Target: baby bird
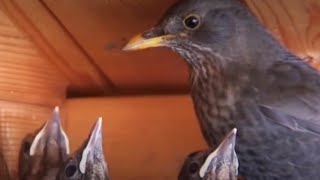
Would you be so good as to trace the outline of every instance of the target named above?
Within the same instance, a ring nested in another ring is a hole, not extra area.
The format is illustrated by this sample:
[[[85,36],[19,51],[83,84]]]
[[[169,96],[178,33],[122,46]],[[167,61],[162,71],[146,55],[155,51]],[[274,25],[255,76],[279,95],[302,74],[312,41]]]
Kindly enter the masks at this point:
[[[237,130],[235,127],[223,140],[216,150],[211,153],[206,159],[199,172],[200,177],[204,179],[205,180],[235,180],[237,179],[238,171],[238,167],[239,165],[237,156],[235,150],[236,136]]]
[[[57,180],[109,180],[109,175],[108,170],[103,151],[102,142],[102,118],[99,118],[89,137],[85,142],[73,155],[69,157],[61,168],[57,176]]]
[[[59,108],[57,106],[53,112],[52,119],[47,121],[41,129],[32,134],[28,134],[24,139],[21,146],[19,157],[19,180],[55,180],[56,175],[59,169],[67,157],[69,153],[69,142],[68,138],[63,129],[61,125],[59,112]]]
[[[178,180],[233,180],[237,179],[238,169],[238,160],[236,155],[235,150],[236,129],[234,128],[224,139],[221,143],[218,148],[213,151],[207,150],[197,151],[192,153],[188,155],[179,173]]]
[[[199,151],[196,151],[189,154],[185,160],[180,171],[178,176],[178,180],[200,180],[202,179],[199,174],[199,170],[206,160],[206,159],[210,153],[210,151],[208,150],[203,150]]]

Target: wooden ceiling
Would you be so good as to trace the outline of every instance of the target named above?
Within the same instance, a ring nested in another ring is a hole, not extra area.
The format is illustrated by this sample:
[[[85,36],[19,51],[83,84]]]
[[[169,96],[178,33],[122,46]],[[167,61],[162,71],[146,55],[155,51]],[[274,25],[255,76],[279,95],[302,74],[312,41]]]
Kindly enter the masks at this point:
[[[3,101],[10,101],[35,104],[48,105],[53,105],[61,104],[65,96],[65,90],[68,83],[66,79],[56,68],[52,68],[52,66],[44,56],[36,47],[30,38],[24,33],[20,31],[15,26],[0,9],[0,99]]]
[[[185,92],[188,88],[188,69],[184,62],[175,54],[169,50],[159,48],[127,53],[120,50],[130,37],[151,27],[161,15],[175,0],[160,0],[156,1],[140,0],[70,0],[66,1],[48,0],[35,0],[31,1],[19,0],[1,0],[0,5],[21,28],[29,34],[38,47],[69,81],[68,91],[70,96],[91,95],[111,95],[125,93],[144,93]],[[319,66],[320,56],[320,0],[245,0],[248,6],[258,17],[274,34],[277,38],[298,55],[311,61],[315,66]]]

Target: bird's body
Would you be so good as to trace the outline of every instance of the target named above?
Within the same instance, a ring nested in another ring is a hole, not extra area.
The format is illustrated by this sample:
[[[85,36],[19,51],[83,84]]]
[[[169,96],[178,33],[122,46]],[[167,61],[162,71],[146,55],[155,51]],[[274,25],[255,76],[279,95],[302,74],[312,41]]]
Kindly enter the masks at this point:
[[[209,146],[216,147],[227,133],[234,127],[238,129],[236,149],[240,163],[239,174],[247,179],[317,179],[320,175],[320,75],[316,70],[294,55],[277,41],[238,0],[184,0],[177,3],[168,11],[157,26],[129,43],[124,49],[137,49],[160,46],[165,46],[169,47],[181,55],[190,66],[192,87],[191,94],[198,119],[205,139]]]
[[[240,174],[250,179],[312,179],[320,175],[320,166],[316,166],[320,161],[320,132],[319,117],[311,113],[318,113],[319,94],[309,94],[308,90],[320,93],[318,89],[320,77],[314,78],[318,76],[311,67],[306,72],[310,71],[314,73],[306,76],[312,79],[305,79],[301,78],[297,84],[297,89],[289,87],[284,88],[288,83],[290,87],[294,82],[289,79],[284,79],[294,76],[300,76],[301,73],[294,68],[295,65],[306,66],[299,60],[295,62],[282,62],[281,65],[274,65],[265,71],[276,71],[278,67],[280,71],[290,71],[288,72],[279,72],[289,75],[289,77],[264,77],[265,79],[255,80],[262,83],[263,86],[272,87],[265,92],[258,92],[261,88],[256,86],[243,92],[235,92],[236,87],[229,85],[222,86],[225,82],[229,82],[238,77],[241,73],[235,71],[230,80],[222,80],[220,84],[216,84],[219,77],[208,74],[205,76],[214,77],[212,85],[209,81],[202,79],[204,75],[200,75],[193,83],[192,96],[203,134],[206,140],[211,147],[215,147],[221,140],[223,135],[230,129],[236,126],[239,130],[236,147],[240,163]],[[305,95],[310,97],[303,97],[298,95]],[[275,76],[270,73],[266,76]],[[299,87],[299,84],[307,86]],[[303,110],[309,111],[315,110],[307,113]],[[251,76],[256,77],[253,73]]]
[[[88,138],[76,152],[67,159],[61,167],[57,176],[56,180],[109,180],[109,175],[106,161],[105,160],[102,144],[102,118],[99,118],[95,126],[90,134]]]
[[[68,138],[63,130],[61,125],[59,111],[58,107],[56,107],[53,113],[52,119],[46,122],[44,126],[39,130],[34,133],[29,134],[23,139],[19,155],[19,180],[54,180],[57,174],[60,167],[63,163],[69,153],[69,142]]]

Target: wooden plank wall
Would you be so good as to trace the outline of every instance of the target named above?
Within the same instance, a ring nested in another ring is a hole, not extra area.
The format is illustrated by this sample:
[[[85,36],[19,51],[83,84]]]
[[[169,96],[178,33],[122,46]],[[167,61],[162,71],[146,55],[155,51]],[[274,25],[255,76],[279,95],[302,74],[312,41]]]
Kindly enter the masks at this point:
[[[63,75],[69,81],[68,88],[69,91],[76,92],[80,94],[93,95],[109,92],[109,85],[105,78],[103,78],[99,70],[92,61],[75,42],[75,39],[69,34],[55,17],[49,12],[47,8],[43,6],[42,1],[24,1],[0,0],[0,8],[9,15],[11,20],[31,38],[39,50],[46,56],[46,60],[57,67]],[[56,46],[52,46],[52,42],[57,42]]]
[[[198,123],[195,117],[191,100],[186,94],[179,96],[147,96],[125,97],[101,98],[78,99],[68,100],[65,106],[67,121],[66,128],[70,141],[72,150],[78,147],[88,135],[91,128],[99,116],[103,116],[103,139],[106,158],[109,164],[112,179],[127,180],[147,179],[154,180],[176,180],[181,165],[186,155],[193,151],[206,148],[199,129]]]
[[[67,81],[55,67],[55,66],[48,62],[46,58],[38,50],[30,38],[22,32],[16,28],[0,8],[0,152],[4,153],[5,159],[8,163],[9,169],[12,175],[17,175],[17,167],[18,153],[21,141],[24,136],[38,128],[50,117],[53,106],[63,104],[65,96]]]

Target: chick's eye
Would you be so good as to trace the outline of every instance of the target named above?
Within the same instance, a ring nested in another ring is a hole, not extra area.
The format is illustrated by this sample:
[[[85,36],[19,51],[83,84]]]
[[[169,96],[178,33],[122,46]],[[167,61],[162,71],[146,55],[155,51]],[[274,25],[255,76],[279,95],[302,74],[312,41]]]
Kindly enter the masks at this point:
[[[194,30],[198,28],[200,24],[200,16],[193,14],[189,15],[183,20],[183,22],[184,26],[188,29],[190,30]]]
[[[69,164],[65,169],[65,175],[67,178],[71,178],[75,176],[77,172],[77,166],[74,164]]]
[[[194,162],[190,164],[189,168],[189,172],[192,174],[196,173],[197,172],[199,167],[197,163]]]

